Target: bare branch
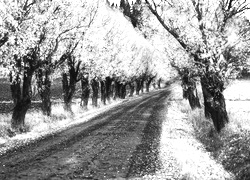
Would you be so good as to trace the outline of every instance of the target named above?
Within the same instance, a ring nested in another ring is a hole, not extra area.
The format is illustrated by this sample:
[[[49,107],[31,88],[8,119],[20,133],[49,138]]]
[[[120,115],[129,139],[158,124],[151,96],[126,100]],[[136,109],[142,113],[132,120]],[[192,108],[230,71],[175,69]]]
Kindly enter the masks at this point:
[[[3,35],[4,36],[0,38],[0,47],[4,45],[8,40],[9,38],[8,33],[6,33]]]
[[[155,16],[164,28],[165,29],[178,41],[181,46],[185,49],[187,48],[187,44],[181,40],[179,36],[176,31],[173,30],[168,27],[164,21],[160,16],[157,11],[155,4],[154,2],[154,4],[155,8],[153,8],[151,4],[147,1],[149,0],[145,0],[146,4],[148,5],[149,9]]]

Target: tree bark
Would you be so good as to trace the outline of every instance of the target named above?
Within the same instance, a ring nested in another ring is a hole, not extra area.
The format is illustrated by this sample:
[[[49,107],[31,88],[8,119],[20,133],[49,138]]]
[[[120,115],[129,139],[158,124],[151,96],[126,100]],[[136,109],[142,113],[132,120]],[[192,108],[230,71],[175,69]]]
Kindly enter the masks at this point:
[[[97,107],[98,107],[98,98],[99,84],[98,82],[95,78],[91,80],[92,94],[92,106]]]
[[[51,99],[51,82],[50,77],[49,77],[51,73],[49,69],[43,69],[45,70],[39,69],[37,73],[37,79],[38,91],[40,95],[42,101],[41,108],[44,115],[49,116],[51,115],[51,104],[52,106]]]
[[[112,84],[112,79],[110,77],[106,77],[105,79],[105,83],[106,91],[107,100],[109,103],[112,96],[112,86],[111,88]]]
[[[158,88],[159,89],[161,89],[161,83],[162,79],[160,77],[157,82]]]
[[[68,77],[67,73],[63,73],[62,76],[63,91],[64,103],[64,107],[65,111],[70,112],[72,114],[73,114],[72,107],[71,108],[74,93],[75,93],[76,88],[75,88],[77,81],[76,82],[73,76],[75,76],[71,73],[69,73],[69,79],[68,81]]]
[[[149,92],[150,85],[154,78],[150,77],[149,77],[146,82],[146,92]]]
[[[19,102],[21,99],[22,92],[21,89],[21,79],[19,75],[16,75],[14,78],[11,71],[10,73],[10,81],[11,85],[10,86],[12,98],[13,100],[14,106],[16,106],[17,102]]]
[[[82,77],[81,82],[82,91],[81,100],[81,106],[85,109],[87,109],[89,98],[90,93],[90,89],[88,77]]]
[[[11,85],[12,94],[14,94],[11,96],[15,98],[14,101],[15,106],[14,107],[11,122],[11,128],[20,132],[23,132],[24,130],[24,124],[25,116],[27,112],[30,107],[31,103],[31,98],[32,94],[31,89],[31,83],[33,72],[32,70],[28,69],[24,72],[23,79],[22,92],[21,89],[21,83],[19,82],[15,83]]]
[[[66,72],[62,74],[63,95],[64,99],[64,107],[65,111],[69,112],[72,114],[73,114],[72,107],[71,108],[73,97],[74,95],[76,90],[76,86],[77,82],[81,80],[79,77],[80,71],[80,67],[81,61],[76,62],[75,59],[75,57],[70,54],[69,54],[65,57],[67,60],[67,64],[69,69],[67,73]]]
[[[152,84],[154,89],[158,89],[156,87],[156,83],[154,81]]]
[[[110,97],[114,98],[112,99],[115,100],[115,81],[116,80],[112,79],[111,86]]]
[[[101,81],[100,83],[101,85],[101,101],[105,106],[106,104],[107,95],[106,90],[106,85],[105,81]]]
[[[11,89],[11,91],[14,103],[14,107],[11,122],[11,127],[14,131],[18,132],[22,132],[24,131],[25,119],[26,114],[31,105],[32,89],[31,85],[32,79],[35,69],[33,66],[34,58],[36,58],[34,52],[32,52],[32,53],[24,57],[23,56],[23,61],[27,64],[25,65],[22,77],[23,79],[21,83],[21,79],[19,75],[16,75],[14,78],[12,73],[10,73]],[[17,63],[16,67],[21,68],[21,59],[19,59],[15,56],[16,63]]]
[[[139,95],[139,93],[141,89],[141,83],[140,79],[136,79],[136,95]]]
[[[121,89],[122,85],[118,80],[114,80],[114,92],[115,90],[114,95],[114,100],[118,99],[116,98],[121,98]]]
[[[187,69],[182,76],[182,84],[183,94],[183,98],[188,100],[190,105],[191,109],[200,108],[201,108],[201,104],[200,103],[196,86],[196,84],[195,80],[191,77],[190,78],[189,73]]]
[[[135,87],[134,83],[132,82],[129,83],[130,91],[129,97],[132,97],[134,93]]]
[[[204,100],[204,104],[205,116],[207,118],[211,118],[213,122],[214,126],[217,131],[217,132],[221,132],[221,131],[229,121],[226,109],[225,99],[223,93],[222,93],[224,89],[223,89],[222,85],[221,87],[219,86],[221,85],[214,81],[214,78],[210,78],[209,76],[205,77],[202,77],[201,79],[201,83]],[[222,83],[224,82],[219,82]],[[219,87],[219,91],[218,89]]]
[[[126,97],[126,83],[121,83],[120,92],[120,97],[121,99],[125,99]]]
[[[141,85],[140,84],[141,88],[141,92],[144,93],[144,79],[145,78],[141,79],[140,83]]]

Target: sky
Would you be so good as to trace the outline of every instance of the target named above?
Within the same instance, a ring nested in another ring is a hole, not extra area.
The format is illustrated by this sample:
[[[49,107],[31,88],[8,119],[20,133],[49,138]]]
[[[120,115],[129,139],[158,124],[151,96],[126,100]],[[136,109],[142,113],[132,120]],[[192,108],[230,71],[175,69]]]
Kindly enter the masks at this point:
[[[120,5],[120,0],[107,0],[111,3],[110,4],[114,3],[115,4]],[[131,3],[135,0],[128,0],[130,4],[133,4]]]
[[[250,21],[250,10],[246,10],[248,11],[245,11],[245,15]]]

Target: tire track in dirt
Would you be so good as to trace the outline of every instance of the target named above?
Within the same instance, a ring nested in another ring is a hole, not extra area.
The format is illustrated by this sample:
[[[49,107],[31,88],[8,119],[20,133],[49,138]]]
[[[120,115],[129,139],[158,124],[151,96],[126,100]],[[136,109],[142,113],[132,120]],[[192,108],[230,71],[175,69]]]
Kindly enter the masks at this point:
[[[130,167],[126,177],[128,178],[131,177],[141,177],[145,175],[152,174],[154,174],[161,166],[158,155],[159,153],[159,149],[160,137],[161,133],[162,121],[164,120],[161,116],[160,118],[161,113],[166,108],[162,102],[164,102],[165,97],[160,97],[160,99],[152,104],[153,108],[152,112],[149,117],[150,120],[147,122],[146,126],[143,131],[143,135],[142,142],[141,144],[137,146],[136,151],[134,151],[133,155],[130,160]],[[162,103],[157,103],[160,102]]]
[[[150,139],[149,144],[152,144],[159,132],[154,131],[151,127],[160,125],[151,122],[152,114],[147,117],[143,117],[143,112],[154,113],[159,106],[152,108],[151,107],[158,103],[168,95],[168,91],[163,91],[155,92],[145,95],[145,97],[128,102],[99,115],[91,120],[87,122],[59,133],[55,135],[49,136],[39,141],[6,154],[0,157],[0,179],[46,179],[77,178],[81,179],[92,178],[102,179],[128,176],[129,166],[132,166],[130,159],[138,153],[136,148],[144,146],[146,139]],[[138,154],[140,154],[148,153],[143,151]],[[72,163],[70,164],[68,160],[72,160]],[[157,144],[153,147],[156,148]]]

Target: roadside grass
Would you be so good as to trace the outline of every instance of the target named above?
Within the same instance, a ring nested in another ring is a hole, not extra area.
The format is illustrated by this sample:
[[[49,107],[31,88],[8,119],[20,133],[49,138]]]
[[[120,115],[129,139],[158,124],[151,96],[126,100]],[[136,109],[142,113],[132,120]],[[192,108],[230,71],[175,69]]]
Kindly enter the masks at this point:
[[[90,103],[87,109],[83,109],[80,105],[80,99],[75,99],[72,104],[72,108],[73,114],[69,113],[64,110],[62,102],[53,103],[52,108],[52,115],[49,117],[42,114],[41,110],[36,108],[28,110],[25,119],[25,133],[19,134],[10,138],[8,130],[11,126],[10,119],[11,121],[11,113],[4,113],[0,114],[0,155],[4,153],[9,149],[15,147],[15,148],[23,144],[43,137],[49,134],[53,134],[57,132],[65,129],[69,127],[86,121],[90,119],[96,115],[108,109],[113,107],[122,102],[123,101],[119,99],[115,101],[111,100],[107,105],[102,105],[99,99],[99,107],[93,107]]]
[[[247,91],[250,87],[250,81],[246,80],[235,80],[230,82],[227,88],[224,93],[226,100],[227,109],[230,123],[229,122],[219,135],[215,130],[212,121],[205,118],[203,108],[194,110],[192,111],[189,107],[187,103],[179,106],[182,112],[186,113],[190,122],[191,122],[195,132],[195,137],[203,144],[205,148],[217,162],[221,163],[226,170],[234,174],[236,180],[249,180],[250,178],[250,121],[249,117],[250,113],[250,95]],[[201,94],[201,90],[199,86],[198,89],[200,96]],[[178,86],[179,90],[180,91],[182,87]]]
[[[229,180],[233,179],[233,174],[224,169],[221,163],[217,162],[213,156],[211,155],[211,151],[207,151],[207,146],[200,140],[205,140],[212,144],[212,140],[204,137],[213,136],[213,131],[211,129],[212,125],[209,120],[205,120],[205,119],[202,112],[199,110],[192,111],[187,100],[183,100],[182,93],[181,83],[177,81],[176,83],[171,86],[171,96],[167,99],[168,104],[166,119],[163,123],[163,127],[162,132],[160,156],[163,162],[164,171],[167,171],[171,178],[169,179],[194,180],[199,180],[197,179],[208,180]],[[175,170],[167,170],[174,165]],[[169,151],[172,158],[168,158]],[[204,120],[205,121],[200,121],[200,119]]]

